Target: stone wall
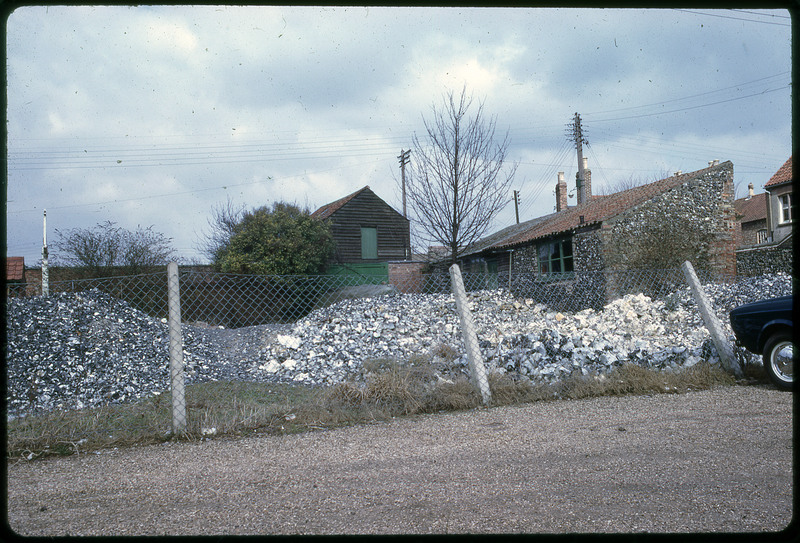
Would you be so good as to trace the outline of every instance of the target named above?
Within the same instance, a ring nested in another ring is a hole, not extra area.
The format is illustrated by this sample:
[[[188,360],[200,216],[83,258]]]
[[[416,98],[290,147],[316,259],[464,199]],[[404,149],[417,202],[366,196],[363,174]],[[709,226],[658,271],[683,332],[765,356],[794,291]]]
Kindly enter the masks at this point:
[[[513,255],[513,265],[512,274],[528,274],[537,273],[538,267],[538,263],[537,250],[535,245],[527,245],[515,249]]]
[[[744,276],[759,276],[766,273],[774,273],[783,272],[792,275],[794,274],[793,249],[793,236],[789,236],[780,242],[748,248],[741,249],[736,252],[737,274]]]
[[[573,237],[573,261],[575,271],[603,271],[605,264],[603,250],[602,237],[599,229],[595,229],[587,232],[576,233]]]
[[[603,256],[608,269],[663,269],[679,267],[684,260],[690,260],[696,269],[710,271],[719,276],[735,274],[735,226],[733,202],[733,165],[725,162],[721,167],[708,172],[619,215],[605,224],[601,234],[604,242]]]

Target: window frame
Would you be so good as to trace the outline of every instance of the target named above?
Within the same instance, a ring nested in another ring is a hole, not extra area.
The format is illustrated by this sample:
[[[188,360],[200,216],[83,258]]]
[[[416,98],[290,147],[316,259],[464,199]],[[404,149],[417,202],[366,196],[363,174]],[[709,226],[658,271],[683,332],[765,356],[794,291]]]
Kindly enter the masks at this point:
[[[779,221],[779,225],[788,224],[792,222],[792,193],[791,192],[787,193],[778,195]]]
[[[574,258],[572,238],[568,237],[555,240],[541,244],[537,248],[537,266],[539,274],[552,277],[558,277],[569,276],[574,273]],[[557,272],[554,268],[558,268]]]

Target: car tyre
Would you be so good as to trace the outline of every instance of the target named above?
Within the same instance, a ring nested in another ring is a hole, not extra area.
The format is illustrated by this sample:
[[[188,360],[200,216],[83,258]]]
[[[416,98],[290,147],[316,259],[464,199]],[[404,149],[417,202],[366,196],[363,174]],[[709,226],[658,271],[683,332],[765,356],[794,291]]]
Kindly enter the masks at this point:
[[[797,348],[789,333],[785,332],[779,332],[774,334],[767,340],[763,353],[763,363],[766,371],[770,378],[777,387],[784,390],[792,390],[793,386],[793,362],[797,355]]]

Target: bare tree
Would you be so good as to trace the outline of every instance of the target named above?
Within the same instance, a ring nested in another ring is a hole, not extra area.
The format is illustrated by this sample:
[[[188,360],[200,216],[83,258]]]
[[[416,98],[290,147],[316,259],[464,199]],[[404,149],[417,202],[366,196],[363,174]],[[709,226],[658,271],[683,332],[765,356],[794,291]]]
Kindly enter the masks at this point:
[[[112,267],[123,267],[127,273],[135,273],[146,267],[165,264],[174,257],[174,250],[170,245],[171,239],[153,230],[152,226],[145,229],[138,227],[134,232],[118,227],[113,221],[107,221],[90,228],[75,228],[63,231],[56,229],[57,240],[54,244],[57,260],[67,265],[86,269],[93,277],[100,277],[109,273]]]
[[[128,272],[137,273],[146,268],[163,265],[174,259],[174,250],[170,245],[170,240],[161,233],[154,231],[153,226],[143,229],[137,225],[137,231],[124,230],[122,237],[122,249],[119,262]]]
[[[669,172],[663,169],[657,174],[652,174],[648,176],[636,175],[632,174],[625,178],[619,179],[609,184],[601,185],[597,193],[601,195],[608,195],[613,194],[644,185],[670,177]]]
[[[472,243],[478,240],[486,233],[494,216],[510,201],[509,191],[517,166],[516,162],[504,171],[509,140],[508,131],[500,142],[495,141],[496,118],[484,118],[483,103],[478,103],[474,116],[469,115],[473,99],[467,95],[465,86],[457,98],[452,91],[448,92],[441,107],[433,106],[430,121],[423,118],[427,139],[421,141],[415,133],[412,140],[413,148],[410,171],[406,181],[406,192],[413,221],[426,234],[428,239],[449,248],[451,262],[455,263],[461,252]]]
[[[212,262],[216,260],[221,250],[227,246],[234,233],[234,228],[242,221],[247,210],[244,204],[238,207],[235,206],[229,197],[225,204],[221,204],[215,205],[212,209],[212,216],[208,220],[209,231],[203,233],[196,246],[197,250]]]

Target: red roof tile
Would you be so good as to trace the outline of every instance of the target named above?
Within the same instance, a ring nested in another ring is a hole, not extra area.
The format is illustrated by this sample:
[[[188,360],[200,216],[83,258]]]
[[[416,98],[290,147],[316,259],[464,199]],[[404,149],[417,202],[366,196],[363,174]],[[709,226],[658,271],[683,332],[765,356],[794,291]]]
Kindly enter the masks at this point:
[[[555,213],[546,220],[536,224],[531,228],[494,246],[494,248],[508,247],[529,242],[535,239],[569,231],[583,226],[600,223],[649,200],[656,196],[680,185],[713,169],[728,165],[730,168],[730,161],[700,170],[666,178],[649,184],[636,187],[600,198],[593,198],[590,202]]]
[[[7,271],[7,281],[20,281],[24,280],[24,257],[6,257]]]
[[[789,158],[783,165],[770,179],[764,186],[765,188],[782,184],[792,181],[792,157],[790,156]]]
[[[366,186],[351,194],[333,202],[322,206],[311,214],[311,217],[323,220],[329,217],[355,197],[362,192],[369,189],[369,186]]]
[[[743,223],[758,220],[766,219],[766,193],[755,194],[751,197],[738,199],[734,203],[738,220]]]

